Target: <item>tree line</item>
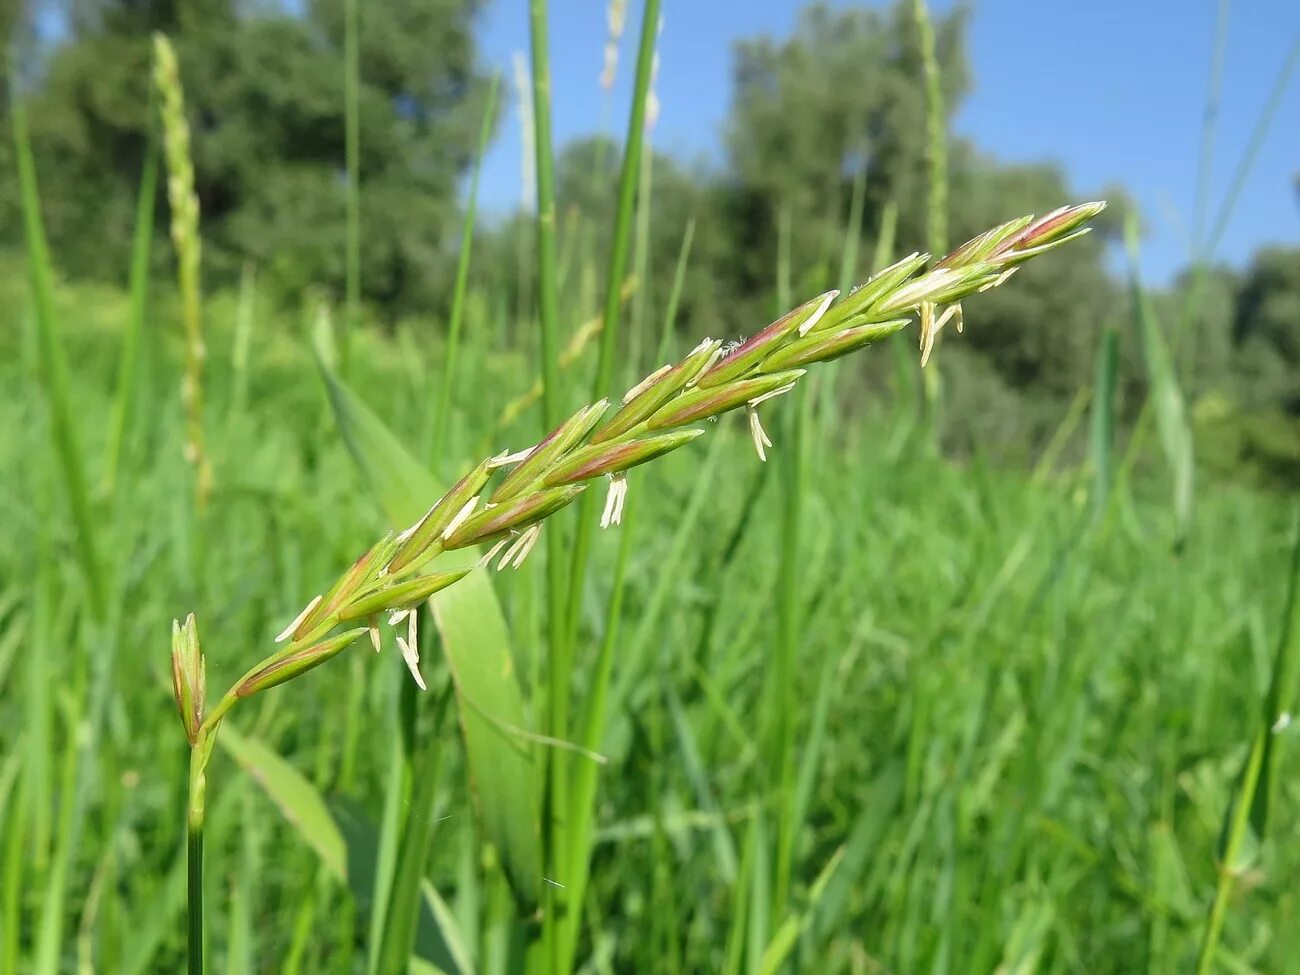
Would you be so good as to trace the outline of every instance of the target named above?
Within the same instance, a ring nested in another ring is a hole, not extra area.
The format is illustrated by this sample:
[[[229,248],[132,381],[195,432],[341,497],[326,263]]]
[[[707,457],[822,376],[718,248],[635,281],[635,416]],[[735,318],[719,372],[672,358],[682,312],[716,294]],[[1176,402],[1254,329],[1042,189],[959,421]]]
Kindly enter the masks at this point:
[[[192,123],[208,288],[231,284],[248,261],[268,288],[287,299],[311,289],[343,294],[344,238],[343,0],[250,3],[237,0],[71,0],[50,37],[51,12],[39,1],[0,4],[0,28],[15,38],[18,85],[6,97],[27,100],[49,234],[62,269],[70,277],[121,280],[129,249],[135,192],[150,137],[149,34],[165,30],[177,45]],[[692,221],[695,233],[677,322],[689,334],[742,332],[770,315],[781,241],[796,294],[837,286],[848,237],[865,274],[883,228],[892,223],[893,255],[926,249],[926,105],[920,48],[909,3],[883,7],[808,6],[789,37],[749,37],[735,46],[723,160],[709,164],[653,154],[639,309],[661,309],[671,288],[683,232]],[[459,241],[459,191],[472,156],[489,77],[473,37],[483,0],[386,0],[362,5],[360,33],[364,296],[379,318],[445,314]],[[1121,187],[1070,187],[1054,164],[1005,164],[974,143],[949,136],[948,223],[955,242],[1014,214],[1043,211],[1065,200],[1103,195],[1114,202],[1095,234],[1064,256],[1048,255],[1015,287],[986,295],[946,374],[962,412],[1040,436],[1060,417],[1061,405],[1090,383],[1101,329],[1120,328],[1126,411],[1135,413],[1144,381],[1127,286],[1108,267],[1128,205]],[[1300,479],[1300,248],[1265,248],[1240,272],[1220,267],[1191,269],[1158,297],[1187,395],[1225,469],[1243,461],[1269,478]],[[562,251],[598,264],[612,215],[619,162],[618,144],[594,135],[562,147],[557,162]],[[529,215],[521,213],[480,228],[474,280],[519,329],[531,316]],[[955,114],[971,84],[965,13],[960,9],[935,19],[935,47],[946,111]],[[0,142],[0,246],[19,244],[20,226],[11,146]],[[167,213],[160,198],[157,233],[164,235]]]

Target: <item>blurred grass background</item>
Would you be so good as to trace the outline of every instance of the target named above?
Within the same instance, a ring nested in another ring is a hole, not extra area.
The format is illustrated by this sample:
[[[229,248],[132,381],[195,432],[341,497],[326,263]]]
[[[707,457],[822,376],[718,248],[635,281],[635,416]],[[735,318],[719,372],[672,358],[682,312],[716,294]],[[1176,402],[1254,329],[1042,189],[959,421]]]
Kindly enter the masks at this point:
[[[1195,964],[1216,895],[1228,898],[1217,971],[1295,971],[1300,837],[1293,732],[1274,719],[1292,697],[1294,503],[1300,254],[1274,247],[1238,273],[1199,262],[1167,290],[1142,289],[1135,216],[1122,199],[1090,243],[1038,261],[985,301],[969,301],[965,336],[947,335],[924,384],[906,342],[848,360],[775,430],[777,459],[760,467],[740,422],[636,475],[624,528],[595,536],[580,584],[569,698],[587,700],[607,641],[615,664],[575,959],[585,971],[1180,972]],[[359,296],[349,311],[346,230],[343,4],[320,2],[296,14],[200,4],[95,4],[52,52],[23,46],[4,111],[26,104],[56,276],[44,308],[28,278],[12,141],[0,155],[0,309],[0,834],[0,971],[178,971],[183,961],[185,752],[167,682],[166,621],[196,612],[214,688],[222,689],[268,649],[269,638],[388,525],[342,439],[314,355],[345,349],[349,385],[444,483],[491,451],[533,443],[541,424],[535,407],[501,420],[542,375],[532,214],[462,225],[457,180],[474,158],[489,85],[472,60],[473,3],[361,5]],[[474,812],[445,665],[428,650],[431,694],[417,702],[389,645],[378,659],[362,648],[239,709],[212,769],[208,834],[209,960],[214,971],[375,972],[387,905],[375,903],[402,821],[429,827],[413,970],[518,971],[527,932]],[[793,38],[757,42],[739,55],[735,171],[700,175],[646,147],[628,267],[611,371],[628,382],[709,334],[751,333],[794,300],[867,272],[933,236],[927,170],[926,92],[913,3],[892,10],[810,12]],[[173,31],[191,112],[205,251],[205,434],[215,482],[207,508],[196,511],[178,394],[185,354],[164,203],[139,205],[150,123],[148,29]],[[556,345],[561,349],[601,314],[622,151],[608,139],[561,147],[557,161]],[[1071,195],[1051,167],[998,167],[954,141],[947,181],[951,240]],[[521,572],[495,576],[531,725],[544,729],[549,694],[547,558],[539,551]],[[70,416],[92,528],[72,520],[57,414]],[[938,77],[958,95],[962,19],[935,22]],[[601,341],[592,337],[559,376],[564,405],[587,396]],[[897,51],[854,104],[836,73],[868,51]],[[445,94],[408,38],[443,38],[439,78],[462,83],[450,105],[418,114]],[[1126,274],[1106,262],[1127,215],[1134,261]],[[1249,807],[1251,827],[1219,870],[1234,811]],[[1242,790],[1242,771],[1268,741],[1265,787]],[[103,592],[91,595],[83,549],[95,537]],[[66,391],[50,381],[51,341],[70,365]],[[834,131],[837,146],[807,146],[798,126]],[[802,451],[794,505],[783,463]],[[456,259],[475,243],[458,301]],[[448,369],[450,317],[460,322],[454,369]]]

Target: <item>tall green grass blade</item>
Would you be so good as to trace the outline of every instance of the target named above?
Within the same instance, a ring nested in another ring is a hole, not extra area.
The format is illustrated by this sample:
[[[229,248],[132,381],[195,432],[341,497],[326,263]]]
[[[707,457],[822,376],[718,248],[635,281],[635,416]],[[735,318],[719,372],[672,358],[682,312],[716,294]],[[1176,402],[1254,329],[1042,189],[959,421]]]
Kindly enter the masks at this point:
[[[421,883],[421,893],[425,905],[434,919],[441,942],[439,970],[449,975],[471,975],[476,971],[471,950],[462,934],[454,914],[432,884],[426,880]]]
[[[345,192],[346,249],[345,260],[345,315],[339,343],[343,375],[349,375],[353,339],[360,326],[361,247],[360,198],[360,27],[359,20],[360,0],[344,0],[344,106],[346,187]]]
[[[717,877],[730,888],[735,886],[738,868],[734,843],[730,832],[725,825],[715,791],[709,780],[708,770],[680,697],[670,685],[666,690],[668,711],[677,740],[684,770],[694,790],[697,803],[702,813],[715,817],[711,828],[713,852],[717,865]]]
[[[1256,731],[1223,823],[1216,890],[1205,926],[1197,966],[1197,975],[1208,975],[1215,970],[1216,960],[1221,955],[1220,940],[1230,901],[1238,880],[1251,869],[1265,839],[1276,784],[1282,732],[1290,726],[1300,663],[1300,508],[1293,519],[1293,533],[1286,600],[1268,687]]]
[[[1259,785],[1251,802],[1251,825],[1262,842],[1265,837],[1278,781],[1277,772],[1282,742],[1281,733],[1291,725],[1297,690],[1297,677],[1300,673],[1300,511],[1294,519],[1289,583],[1277,646],[1271,670],[1269,686],[1264,701],[1263,724],[1267,726]]]
[[[802,643],[801,636],[805,608],[802,583],[805,578],[803,524],[804,501],[807,489],[809,443],[807,413],[810,403],[806,385],[793,390],[784,419],[780,454],[776,461],[782,491],[776,599],[776,637],[773,657],[768,672],[766,751],[769,761],[767,787],[776,797],[776,840],[770,908],[772,917],[783,917],[792,879],[795,838],[795,793],[796,773],[794,731],[797,708],[796,663]],[[786,308],[791,304],[791,215],[783,208],[779,221],[777,283],[779,307]]]
[[[296,768],[260,739],[239,733],[227,721],[216,739],[236,762],[265,792],[277,809],[320,859],[321,863],[340,882],[346,879],[346,849],[342,835],[334,818],[316,787]]]
[[[1174,371],[1167,344],[1149,297],[1142,287],[1139,270],[1138,229],[1136,214],[1130,214],[1126,224],[1126,238],[1130,263],[1130,286],[1135,318],[1140,332],[1157,431],[1173,483],[1173,508],[1176,524],[1176,544],[1181,545],[1189,531],[1192,513],[1194,482],[1194,446],[1183,398]]]
[[[127,427],[133,415],[139,381],[139,345],[145,322],[148,295],[151,248],[154,226],[154,208],[157,186],[157,155],[151,143],[146,152],[137,201],[129,283],[129,312],[122,343],[115,398],[105,451],[102,479],[105,492],[110,498],[115,494]]]
[[[932,254],[939,255],[947,253],[947,208],[948,170],[946,140],[946,112],[936,54],[933,27],[925,0],[913,0],[913,15],[918,34],[925,88],[926,122],[926,158],[928,181],[927,210],[927,246]]]
[[[231,412],[231,422],[246,413],[248,405],[248,389],[251,346],[256,314],[256,270],[254,264],[245,262],[241,270],[238,301],[232,345],[231,360],[232,379]]]
[[[1213,254],[1222,238],[1228,221],[1235,209],[1241,191],[1258,156],[1291,79],[1291,75],[1300,64],[1300,35],[1297,35],[1286,56],[1249,138],[1248,145],[1233,172],[1228,189],[1215,217],[1205,248],[1207,254]]]
[[[27,837],[28,787],[30,773],[21,769],[15,794],[12,812],[6,815],[4,822],[4,865],[3,886],[0,890],[0,907],[5,923],[0,929],[0,959],[4,964],[4,971],[18,971],[20,952],[20,925],[17,920],[23,915],[24,876],[27,859],[23,844]],[[16,750],[10,760],[16,764],[19,754]]]
[[[821,899],[843,862],[846,850],[841,845],[829,859],[811,886],[806,904],[802,909],[787,916],[782,922],[763,952],[760,965],[760,975],[775,975],[779,972],[798,942],[799,937],[809,925]]]
[[[547,0],[529,0],[533,151],[537,206],[535,225],[537,288],[541,368],[543,429],[549,431],[560,421],[562,406],[559,365],[560,349],[556,242],[557,226],[551,117],[551,84]],[[568,598],[564,574],[565,550],[559,523],[546,533],[548,612],[548,672],[546,727],[551,738],[561,740],[568,738],[568,684],[572,653],[566,634]],[[568,795],[567,756],[557,752],[548,756],[545,835],[542,839],[545,867],[554,875],[568,863],[565,799]],[[546,886],[543,936],[534,946],[530,964],[556,966],[557,920],[565,915],[563,887]]]
[[[460,249],[449,317],[442,380],[437,389],[437,399],[433,417],[431,455],[434,459],[434,469],[438,467],[437,460],[444,455],[452,395],[458,375],[458,359],[460,336],[464,314],[464,305],[476,226],[477,198],[482,162],[486,154],[494,127],[500,76],[497,72],[490,81],[479,137],[478,148],[472,170],[465,211]]]
[[[449,695],[440,693],[436,709],[438,713],[431,725],[435,739],[425,743],[413,762],[420,770],[412,789],[411,808],[422,812],[407,817],[397,861],[393,884],[393,895],[388,903],[379,954],[378,971],[384,975],[401,975],[406,971],[416,940],[417,924],[422,903],[421,898],[411,899],[407,893],[412,889],[420,889],[423,883],[434,831],[429,823],[439,784],[438,774],[443,744],[438,739],[442,717]]]
[[[399,729],[399,719],[394,715],[389,722],[392,740],[389,757],[376,853],[368,932],[366,969],[367,975],[377,975],[383,942],[383,933],[386,927],[403,824],[401,816],[407,793],[405,752]],[[401,678],[395,671],[393,677]]]
[[[655,362],[661,362],[666,360],[675,330],[676,320],[686,272],[689,264],[696,226],[695,218],[691,217],[687,222],[674,271],[674,275],[665,312],[664,322],[659,345],[656,351]]]
[[[605,283],[605,301],[599,360],[593,384],[594,398],[603,397],[613,382],[622,286],[627,267],[645,134],[646,104],[652,73],[655,41],[659,22],[660,0],[646,0],[642,18],[636,72]],[[580,499],[577,526],[570,554],[564,550],[560,531],[552,529],[547,549],[550,598],[549,734],[555,739],[567,740],[570,736],[568,716],[568,694],[590,546],[596,522],[594,512],[595,498]],[[571,839],[568,834],[568,755],[552,754],[549,793],[552,817],[547,826],[551,869],[567,869],[571,855]],[[560,887],[550,887],[552,910],[547,924],[577,922],[558,920],[577,910]],[[573,960],[553,953],[551,963],[564,971]],[[564,931],[553,932],[555,950],[568,943]],[[539,137],[539,202],[543,185],[541,178],[543,147]],[[536,114],[549,113],[549,105],[535,98]],[[534,71],[537,78],[537,37],[534,33]],[[534,22],[543,1],[533,0]],[[547,374],[547,383],[559,381],[557,371]],[[565,582],[562,567],[567,560],[570,569]],[[549,166],[549,123],[548,119],[546,154]],[[556,421],[553,414],[547,417],[548,428]],[[555,877],[556,883],[567,883],[566,877]],[[542,130],[540,117],[536,126],[540,137]]]
[[[481,569],[434,596],[432,606],[456,688],[459,717],[476,804],[486,837],[496,846],[522,913],[530,911],[540,902],[542,877],[541,820],[534,747],[523,731],[528,726],[510,647],[505,620],[486,571]],[[377,416],[321,364],[340,431],[355,461],[371,484],[392,526],[412,525],[442,492],[434,478],[417,463]],[[437,565],[448,570],[476,563],[479,554],[471,548],[447,553]],[[390,902],[419,898],[418,890],[394,890]],[[415,810],[410,815],[426,817],[427,810]],[[428,769],[415,769],[417,782]]]
[[[1107,507],[1112,480],[1112,457],[1115,422],[1115,403],[1118,356],[1118,335],[1115,327],[1109,324],[1103,328],[1097,354],[1090,434],[1090,458],[1093,476],[1092,513],[1094,522],[1100,519]]]
[[[746,967],[747,975],[761,975],[763,955],[769,942],[769,920],[771,916],[771,886],[767,831],[764,814],[761,808],[756,808],[752,819],[750,838],[751,849],[748,857],[753,864],[750,876],[749,907],[747,934]]]
[[[1219,110],[1230,5],[1229,0],[1218,0],[1207,95],[1203,115],[1202,142],[1197,174],[1195,228],[1193,233],[1194,261],[1203,262],[1208,258],[1206,228],[1209,215],[1210,181]]]
[[[95,618],[103,618],[106,608],[106,582],[99,553],[99,522],[92,512],[83,465],[79,433],[74,416],[70,376],[53,298],[54,273],[43,224],[36,173],[28,133],[24,100],[16,96],[10,104],[22,213],[42,382],[49,410],[51,433],[72,515],[75,548],[86,585],[90,609]],[[13,75],[9,80],[10,92],[20,92]]]

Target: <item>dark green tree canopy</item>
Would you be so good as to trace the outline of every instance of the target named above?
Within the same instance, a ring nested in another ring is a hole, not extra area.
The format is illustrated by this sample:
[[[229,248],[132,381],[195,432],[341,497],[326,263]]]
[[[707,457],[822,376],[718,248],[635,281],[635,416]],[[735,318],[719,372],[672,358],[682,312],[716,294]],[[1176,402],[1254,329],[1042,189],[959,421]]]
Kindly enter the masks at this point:
[[[297,16],[274,4],[249,5],[225,0],[100,0],[75,6],[69,37],[48,54],[29,102],[35,148],[45,193],[49,232],[61,265],[71,273],[120,277],[129,238],[132,202],[149,130],[150,31],[171,33],[180,58],[190,120],[209,281],[228,280],[245,260],[257,262],[267,279],[292,292],[314,284],[341,291],[345,231],[342,0],[314,0]],[[362,281],[367,295],[392,311],[429,306],[441,296],[442,252],[454,243],[457,181],[471,156],[482,81],[471,34],[479,0],[388,0],[361,5],[361,176],[364,188]]]

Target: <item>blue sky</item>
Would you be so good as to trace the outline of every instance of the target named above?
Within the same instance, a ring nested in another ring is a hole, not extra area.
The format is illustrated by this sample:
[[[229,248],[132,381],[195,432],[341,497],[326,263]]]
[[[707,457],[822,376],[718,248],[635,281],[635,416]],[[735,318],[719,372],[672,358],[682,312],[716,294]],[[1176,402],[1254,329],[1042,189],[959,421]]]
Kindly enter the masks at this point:
[[[1140,204],[1147,227],[1143,256],[1144,274],[1154,282],[1165,281],[1188,260],[1217,7],[1215,0],[976,0],[970,22],[969,47],[974,87],[955,120],[957,130],[984,150],[1008,161],[1055,160],[1063,165],[1078,199],[1092,198],[1109,184],[1124,184]],[[788,35],[803,3],[799,0],[664,0],[658,92],[663,109],[654,136],[657,148],[685,157],[721,159],[722,127],[731,96],[731,51],[734,40],[764,33]],[[1229,9],[1218,128],[1211,165],[1211,223],[1289,51],[1300,36],[1300,3],[1293,0],[1240,0]],[[641,3],[631,2],[618,83],[608,104],[598,84],[606,32],[604,0],[550,0],[555,142],[608,128],[622,137]],[[1270,242],[1300,243],[1300,203],[1293,183],[1300,170],[1300,70],[1297,65],[1223,236],[1216,256],[1240,266],[1258,246]],[[491,213],[510,209],[520,198],[520,130],[512,104],[484,166],[482,200]],[[526,0],[493,0],[479,31],[485,59],[510,77],[513,52],[528,50]],[[953,0],[930,0],[935,10],[951,9]]]

